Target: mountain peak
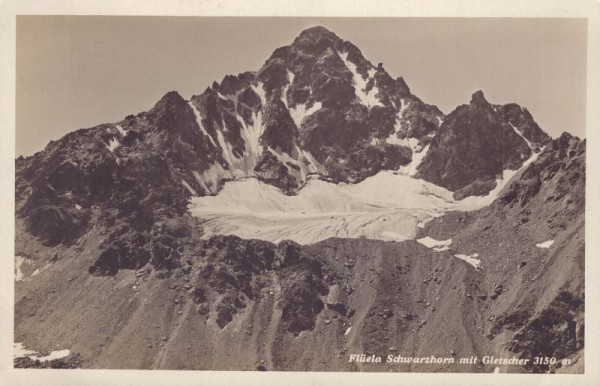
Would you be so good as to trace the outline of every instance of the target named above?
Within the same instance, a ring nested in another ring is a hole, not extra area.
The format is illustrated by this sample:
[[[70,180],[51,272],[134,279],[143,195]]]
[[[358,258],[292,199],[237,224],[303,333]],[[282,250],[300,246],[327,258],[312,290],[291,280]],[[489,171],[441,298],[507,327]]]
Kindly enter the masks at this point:
[[[483,95],[483,91],[479,90],[480,91],[475,91],[471,97],[471,106],[475,105],[476,106],[489,106],[490,104],[485,97],[485,95]]]
[[[169,91],[156,103],[154,108],[164,108],[164,106],[185,104],[185,99],[176,91]]]
[[[308,28],[304,30],[299,34],[298,38],[308,38],[327,37],[336,39],[340,39],[337,35],[328,29],[322,26],[314,26]]]
[[[337,36],[337,35],[326,28],[321,26],[314,26],[306,29],[302,31],[294,41],[294,45],[299,46],[310,46],[322,44],[327,41],[333,46],[337,46],[343,43],[343,40]]]
[[[410,89],[403,78],[404,77],[398,77],[396,81],[397,84],[401,91],[402,92],[405,94],[406,94],[410,93]]]
[[[489,104],[484,95],[483,91],[479,90],[472,94],[471,103],[472,104]]]

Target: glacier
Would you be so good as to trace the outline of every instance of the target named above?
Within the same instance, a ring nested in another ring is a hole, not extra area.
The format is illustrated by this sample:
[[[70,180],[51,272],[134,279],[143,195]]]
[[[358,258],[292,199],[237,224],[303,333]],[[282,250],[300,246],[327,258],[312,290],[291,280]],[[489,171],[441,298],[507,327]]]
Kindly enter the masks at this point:
[[[258,239],[277,242],[287,239],[303,244],[314,243],[331,237],[354,238],[361,237],[391,241],[400,241],[415,238],[419,228],[431,219],[451,210],[472,210],[480,208],[492,201],[492,197],[481,197],[477,200],[454,201],[451,191],[405,174],[391,171],[383,171],[356,184],[332,183],[310,174],[305,185],[297,195],[286,195],[277,188],[250,177],[228,182],[216,196],[191,197],[189,208],[192,215],[201,218],[205,239],[217,234],[234,235],[249,239]]]

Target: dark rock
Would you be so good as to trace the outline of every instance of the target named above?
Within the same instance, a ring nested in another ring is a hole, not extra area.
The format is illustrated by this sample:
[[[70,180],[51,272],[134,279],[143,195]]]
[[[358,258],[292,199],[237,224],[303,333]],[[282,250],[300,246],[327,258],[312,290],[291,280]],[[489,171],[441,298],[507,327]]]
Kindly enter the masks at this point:
[[[428,153],[419,168],[419,175],[428,181],[456,192],[455,198],[463,198],[469,195],[484,195],[495,186],[495,181],[505,169],[515,169],[521,166],[524,160],[531,156],[532,152],[521,135],[537,146],[549,143],[550,137],[537,126],[528,112],[516,113],[522,109],[516,105],[494,106],[488,103],[482,92],[475,92],[469,105],[460,106],[447,116],[444,122],[444,130],[433,139]],[[519,130],[520,135],[514,131]]]
[[[457,200],[461,200],[467,197],[472,196],[484,196],[488,194],[492,190],[496,187],[497,184],[495,180],[490,180],[484,181],[476,180],[468,185],[454,192],[453,198]]]
[[[345,304],[341,302],[335,302],[331,303],[329,302],[326,304],[328,308],[344,316],[346,316],[348,312]]]
[[[519,261],[521,262],[517,262],[519,263],[517,264],[519,269],[520,269],[527,265],[527,262],[523,261]]]
[[[83,364],[83,359],[79,353],[74,353],[65,358],[56,359],[43,362],[38,360],[29,358],[30,357],[16,358],[14,360],[14,368],[36,368],[40,369],[42,368],[49,369],[47,368],[56,369],[72,369],[81,368]]]

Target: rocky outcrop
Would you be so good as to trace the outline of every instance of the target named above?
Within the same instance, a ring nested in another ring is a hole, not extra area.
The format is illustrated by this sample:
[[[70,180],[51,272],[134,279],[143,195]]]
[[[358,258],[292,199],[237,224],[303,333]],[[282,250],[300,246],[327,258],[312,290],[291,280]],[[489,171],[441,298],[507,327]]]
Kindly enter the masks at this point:
[[[32,359],[28,357],[18,358],[14,359],[14,368],[18,368],[22,369],[26,368],[31,369],[33,368],[38,369],[72,369],[81,368],[83,364],[80,354],[75,354],[65,358],[57,359],[45,361],[41,361],[36,359]]]
[[[485,98],[482,91],[473,94],[470,104],[460,106],[447,116],[437,136],[432,139],[429,151],[418,170],[418,176],[430,182],[456,192],[457,199],[472,195],[484,195],[495,187],[495,180],[502,177],[504,169],[516,170],[528,159],[550,141],[549,136],[543,132],[533,120],[528,111],[514,104],[500,106],[490,104]]]
[[[198,274],[194,292],[199,309],[215,309],[217,326],[223,328],[232,321],[236,314],[258,298],[273,296],[274,287],[279,287],[282,295],[281,304],[282,320],[284,328],[291,333],[297,334],[302,331],[314,329],[316,316],[324,309],[320,297],[327,294],[328,288],[323,276],[322,262],[307,255],[296,243],[284,242],[276,246],[268,242],[253,240],[243,240],[233,236],[220,236],[212,238],[200,246],[200,254],[204,257]],[[211,299],[219,299],[216,304],[210,304]]]
[[[544,185],[543,202],[547,203],[565,201],[567,205],[561,208],[579,211],[585,207],[585,178],[586,174],[585,157],[586,142],[567,133],[563,133],[559,138],[550,142],[546,150],[540,155],[538,160],[526,169],[516,181],[514,181],[500,198],[501,203],[509,207],[518,206],[523,207],[537,195]],[[564,213],[557,213],[551,218],[563,217]]]

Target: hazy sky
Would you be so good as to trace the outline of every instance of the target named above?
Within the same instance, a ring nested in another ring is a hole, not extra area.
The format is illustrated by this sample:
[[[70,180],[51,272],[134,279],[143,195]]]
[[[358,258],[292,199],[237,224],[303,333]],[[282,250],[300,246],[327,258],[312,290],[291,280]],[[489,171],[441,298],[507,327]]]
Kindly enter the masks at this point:
[[[215,80],[220,82],[225,75],[258,70],[276,48],[290,44],[301,31],[309,26],[324,25],[343,39],[352,41],[374,65],[381,61],[391,77],[403,76],[412,92],[426,102],[437,105],[444,113],[450,113],[457,105],[468,103],[473,92],[481,89],[492,104],[515,102],[527,107],[542,128],[554,137],[566,130],[581,137],[585,136],[587,26],[584,19],[553,19],[343,18],[254,18],[51,16],[19,16],[17,20],[16,155],[29,155],[42,149],[49,141],[77,129],[120,120],[129,114],[147,110],[168,91],[177,90],[185,99],[200,93]]]

